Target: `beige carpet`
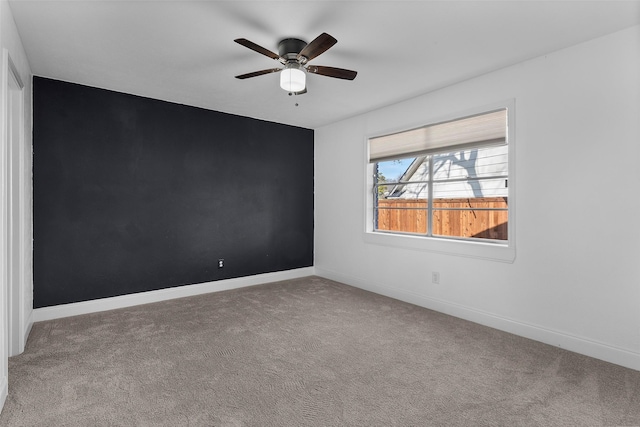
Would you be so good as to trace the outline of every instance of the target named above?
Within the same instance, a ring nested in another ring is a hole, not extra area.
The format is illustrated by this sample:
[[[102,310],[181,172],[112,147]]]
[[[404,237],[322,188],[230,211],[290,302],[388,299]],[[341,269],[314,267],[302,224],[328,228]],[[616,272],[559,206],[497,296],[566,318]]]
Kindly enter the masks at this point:
[[[9,396],[0,418],[1,426],[476,426],[571,426],[640,425],[640,373],[316,277],[311,277],[95,314],[38,323],[34,325],[25,353],[9,360]]]

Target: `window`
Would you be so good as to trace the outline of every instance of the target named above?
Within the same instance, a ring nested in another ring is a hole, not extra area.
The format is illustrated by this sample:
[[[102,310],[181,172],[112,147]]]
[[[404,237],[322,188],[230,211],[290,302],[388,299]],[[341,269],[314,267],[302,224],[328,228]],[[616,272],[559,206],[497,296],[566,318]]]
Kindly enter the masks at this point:
[[[509,242],[509,164],[508,123],[507,108],[497,110],[407,131],[369,139],[369,160],[373,174],[371,219],[373,232],[505,244]]]

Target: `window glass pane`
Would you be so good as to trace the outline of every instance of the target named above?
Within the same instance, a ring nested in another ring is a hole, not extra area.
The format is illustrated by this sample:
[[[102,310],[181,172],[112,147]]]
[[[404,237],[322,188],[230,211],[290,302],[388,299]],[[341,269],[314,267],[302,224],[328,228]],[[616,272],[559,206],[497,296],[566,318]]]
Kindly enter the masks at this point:
[[[381,201],[377,210],[377,230],[393,231],[409,233],[421,233],[423,234],[427,232],[427,218],[426,201],[413,200],[392,199]],[[417,209],[412,207],[421,205],[425,205],[425,209]],[[399,208],[396,206],[407,206],[404,208]]]
[[[425,157],[409,158],[385,161],[376,163],[377,169],[377,178],[378,182],[418,181],[428,179],[428,162]]]
[[[378,185],[378,199],[399,199],[400,201],[408,199],[424,199],[425,207],[428,194],[428,183],[417,183],[413,184],[394,184]]]
[[[477,238],[499,240],[507,240],[508,210],[508,197],[507,181],[504,177],[495,179],[472,179],[463,181],[443,182],[434,182],[433,217],[433,235],[469,238]]]
[[[434,180],[442,180],[466,178],[478,178],[494,176],[506,176],[508,172],[508,145],[501,145],[463,150],[440,154],[434,156]]]
[[[508,240],[508,210],[488,210],[466,209],[457,209],[453,210],[433,210],[433,236],[441,236],[503,240]],[[440,201],[439,206],[444,206],[446,202]]]
[[[433,200],[433,209],[442,209],[446,210],[461,209],[482,209],[484,210],[489,209],[493,210],[500,209],[508,209],[508,197],[482,197],[480,198],[441,198]]]
[[[434,199],[452,198],[470,198],[493,197],[508,197],[508,183],[506,178],[497,178],[495,179],[472,179],[460,181],[444,182],[435,182],[433,185],[433,195]]]

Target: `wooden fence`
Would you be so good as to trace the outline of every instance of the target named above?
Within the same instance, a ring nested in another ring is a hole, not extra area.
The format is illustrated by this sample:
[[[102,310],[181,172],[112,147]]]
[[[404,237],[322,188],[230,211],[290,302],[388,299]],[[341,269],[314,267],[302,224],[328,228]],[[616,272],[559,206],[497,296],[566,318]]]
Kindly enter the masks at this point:
[[[483,238],[501,240],[507,240],[508,234],[508,211],[498,209],[506,209],[508,205],[506,197],[484,198],[438,199],[433,199],[433,223],[432,227],[433,235]],[[427,199],[379,199],[378,204],[378,230],[398,231],[423,234],[427,232]]]

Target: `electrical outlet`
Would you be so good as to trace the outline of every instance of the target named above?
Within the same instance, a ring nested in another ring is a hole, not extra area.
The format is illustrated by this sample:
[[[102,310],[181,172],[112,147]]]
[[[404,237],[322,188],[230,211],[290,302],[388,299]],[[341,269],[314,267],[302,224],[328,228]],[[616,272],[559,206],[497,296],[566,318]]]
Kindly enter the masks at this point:
[[[218,268],[223,268],[224,266],[224,259],[218,259]]]
[[[439,284],[440,282],[440,276],[439,272],[432,272],[432,283],[435,284]]]

